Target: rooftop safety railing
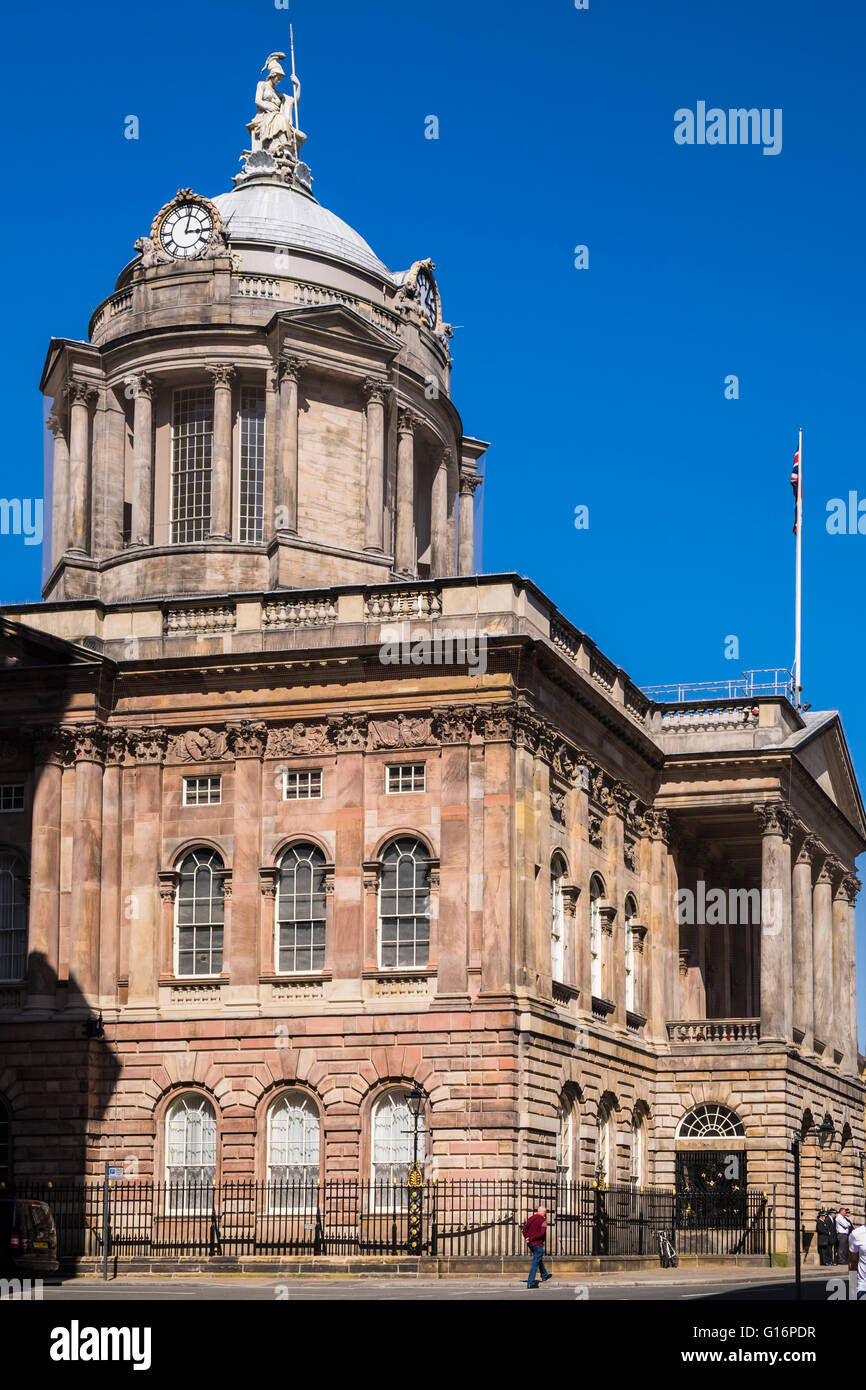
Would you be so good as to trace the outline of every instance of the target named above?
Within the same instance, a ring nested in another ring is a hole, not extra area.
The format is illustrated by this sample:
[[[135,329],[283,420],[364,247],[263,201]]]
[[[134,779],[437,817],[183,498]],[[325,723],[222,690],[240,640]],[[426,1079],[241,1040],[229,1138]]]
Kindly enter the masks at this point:
[[[685,682],[653,686],[641,686],[642,692],[657,704],[690,703],[706,700],[728,700],[749,699],[765,696],[786,697],[793,702],[794,688],[793,675],[787,668],[776,668],[746,669],[739,678],[713,682]]]

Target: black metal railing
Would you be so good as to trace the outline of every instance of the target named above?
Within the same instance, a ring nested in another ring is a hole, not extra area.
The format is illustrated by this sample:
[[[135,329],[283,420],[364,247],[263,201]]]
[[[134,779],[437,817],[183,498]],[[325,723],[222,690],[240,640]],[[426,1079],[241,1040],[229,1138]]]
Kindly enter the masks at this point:
[[[743,1190],[735,1200],[626,1185],[599,1187],[593,1183],[506,1179],[427,1182],[423,1190],[421,1247],[424,1254],[445,1257],[510,1257],[527,1253],[520,1228],[540,1203],[547,1207],[547,1248],[551,1256],[655,1256],[657,1230],[669,1231],[680,1253],[705,1255],[766,1254],[769,1206],[763,1193]],[[115,1258],[196,1256],[305,1255],[363,1256],[406,1253],[408,1243],[407,1196],[404,1187],[345,1178],[312,1185],[234,1180],[180,1190],[169,1185],[135,1180],[112,1181],[109,1189],[108,1238],[110,1255]],[[57,1183],[29,1181],[16,1184],[15,1194],[47,1200],[55,1216],[61,1256],[66,1261],[103,1255],[104,1187],[101,1182]]]

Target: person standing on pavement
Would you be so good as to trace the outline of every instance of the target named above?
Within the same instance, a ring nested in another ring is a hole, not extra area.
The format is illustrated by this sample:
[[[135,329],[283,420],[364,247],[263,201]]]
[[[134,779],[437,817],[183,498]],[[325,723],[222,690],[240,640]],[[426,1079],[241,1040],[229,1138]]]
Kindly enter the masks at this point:
[[[857,1301],[866,1300],[866,1223],[852,1228],[848,1237],[849,1269],[857,1269],[858,1285]]]
[[[837,1237],[837,1251],[836,1262],[847,1265],[849,1256],[848,1241],[849,1235],[854,1226],[847,1208],[840,1208],[836,1216],[835,1225]]]
[[[538,1287],[537,1274],[541,1272],[541,1282],[545,1282],[552,1277],[545,1267],[543,1261],[544,1257],[547,1225],[546,1220],[546,1207],[542,1204],[537,1209],[535,1213],[527,1219],[522,1228],[522,1233],[528,1244],[532,1255],[532,1260],[527,1285],[531,1289]]]
[[[830,1264],[831,1225],[826,1211],[822,1209],[818,1214],[816,1225],[817,1241],[820,1265],[824,1266]]]
[[[829,1208],[827,1214],[829,1226],[830,1243],[828,1263],[835,1265],[837,1261],[837,1248],[838,1244],[837,1239],[836,1222],[837,1212],[837,1208]]]

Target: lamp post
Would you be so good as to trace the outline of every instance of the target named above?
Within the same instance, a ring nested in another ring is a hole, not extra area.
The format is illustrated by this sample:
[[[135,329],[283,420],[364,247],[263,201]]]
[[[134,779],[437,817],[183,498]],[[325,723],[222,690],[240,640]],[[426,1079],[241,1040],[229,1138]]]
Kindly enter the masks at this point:
[[[416,1081],[412,1090],[407,1099],[407,1107],[413,1123],[413,1153],[412,1166],[417,1168],[418,1160],[418,1147],[419,1127],[424,1105],[424,1093],[419,1083]]]
[[[826,1149],[833,1139],[835,1134],[834,1124],[828,1112],[825,1116],[820,1126],[811,1125],[795,1133],[790,1146],[794,1162],[795,1247],[795,1299],[802,1300],[800,1189],[801,1165],[801,1146],[804,1139],[811,1134],[816,1134],[820,1150]]]
[[[407,1177],[408,1199],[408,1250],[410,1254],[420,1254],[422,1246],[422,1200],[423,1178],[422,1169],[418,1162],[418,1148],[419,1130],[424,1104],[424,1093],[419,1083],[415,1082],[413,1090],[407,1097],[407,1108],[412,1121],[413,1156]]]

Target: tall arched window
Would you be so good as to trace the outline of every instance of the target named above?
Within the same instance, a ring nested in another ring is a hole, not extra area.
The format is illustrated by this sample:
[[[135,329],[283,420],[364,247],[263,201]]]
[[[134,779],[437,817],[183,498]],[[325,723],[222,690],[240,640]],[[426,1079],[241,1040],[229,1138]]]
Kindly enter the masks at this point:
[[[612,1107],[604,1100],[599,1106],[596,1119],[596,1147],[595,1158],[596,1180],[609,1186],[615,1179],[615,1121]]]
[[[418,968],[426,966],[429,960],[430,921],[430,878],[429,855],[424,845],[416,839],[400,838],[389,845],[383,853],[379,897],[379,965],[383,968]]]
[[[551,969],[553,981],[564,982],[566,944],[565,939],[565,918],[563,896],[563,885],[566,869],[565,860],[559,855],[555,855],[551,863]]]
[[[294,845],[283,855],[280,863],[276,909],[276,970],[281,973],[309,973],[321,971],[324,966],[326,925],[325,856],[317,846],[307,843]]]
[[[636,1001],[638,996],[637,985],[634,940],[632,932],[632,925],[637,921],[637,907],[633,895],[628,895],[625,902],[625,1006],[628,1011],[634,1011],[637,1006]]]
[[[633,1114],[631,1135],[630,1176],[631,1182],[636,1186],[641,1187],[646,1185],[646,1127],[644,1115],[641,1111],[637,1110]]]
[[[590,885],[590,942],[591,964],[591,993],[594,998],[603,998],[604,979],[603,974],[603,948],[601,908],[605,893],[604,883],[598,875],[593,875]]]
[[[387,1091],[377,1100],[372,1113],[371,1151],[372,1155],[371,1177],[375,1183],[396,1188],[404,1194],[409,1167],[413,1159],[415,1122],[408,1103],[411,1092],[406,1088],[394,1088]],[[425,1154],[424,1114],[422,1109],[418,1119],[417,1157],[419,1163],[423,1163]]]
[[[211,976],[222,972],[224,917],[223,862],[217,851],[202,847],[187,854],[180,866],[176,899],[175,968],[177,976]]]
[[[0,981],[18,981],[24,978],[26,972],[27,924],[26,868],[21,856],[10,850],[2,850],[0,854]]]
[[[12,1173],[12,1127],[11,1112],[3,1097],[0,1097],[0,1186],[10,1186]]]
[[[198,1213],[210,1210],[216,1171],[216,1145],[217,1141],[216,1118],[213,1107],[206,1097],[195,1093],[184,1093],[172,1103],[166,1114],[166,1181],[169,1191],[169,1211]]]
[[[557,1138],[557,1182],[570,1183],[578,1179],[577,1149],[578,1127],[578,1117],[577,1104],[573,1096],[563,1093],[560,1104]]]
[[[310,1096],[298,1091],[290,1091],[280,1096],[269,1108],[267,1139],[268,1149],[267,1182],[274,1190],[271,1194],[271,1210],[289,1210],[308,1206],[314,1200],[319,1174],[320,1148],[320,1123],[318,1111]]]

